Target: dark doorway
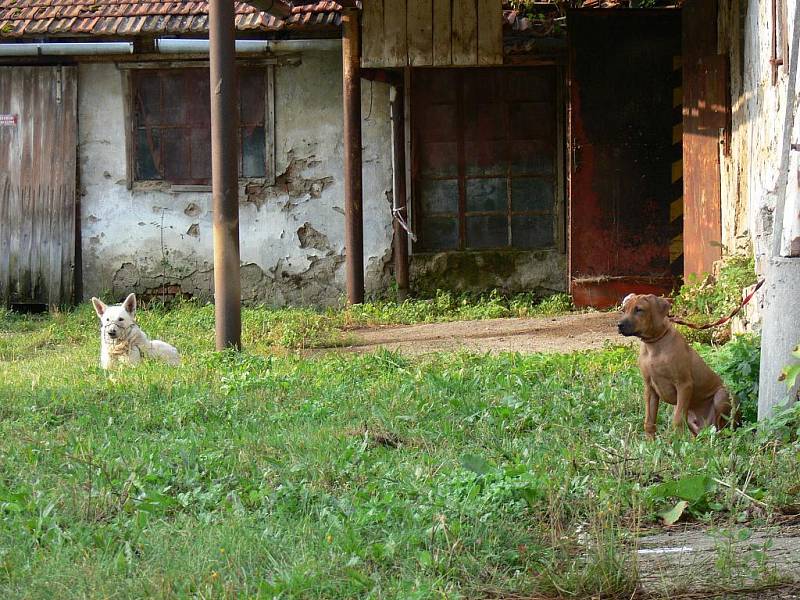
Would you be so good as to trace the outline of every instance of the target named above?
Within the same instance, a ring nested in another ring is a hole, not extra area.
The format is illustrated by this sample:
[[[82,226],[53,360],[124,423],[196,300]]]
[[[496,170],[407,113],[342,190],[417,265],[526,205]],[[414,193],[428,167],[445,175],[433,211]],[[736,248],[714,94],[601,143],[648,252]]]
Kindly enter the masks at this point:
[[[609,307],[618,303],[628,293],[667,293],[676,285],[682,273],[682,256],[674,251],[674,243],[680,236],[682,227],[681,136],[680,84],[681,18],[678,10],[573,10],[569,15],[570,56],[569,249],[570,291],[577,306]]]

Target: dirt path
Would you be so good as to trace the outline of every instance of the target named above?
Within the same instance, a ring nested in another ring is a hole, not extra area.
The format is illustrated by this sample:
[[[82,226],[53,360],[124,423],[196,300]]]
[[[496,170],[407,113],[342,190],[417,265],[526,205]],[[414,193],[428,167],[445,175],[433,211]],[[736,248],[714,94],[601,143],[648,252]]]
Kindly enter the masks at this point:
[[[516,351],[529,353],[536,352],[567,352],[601,348],[607,343],[634,343],[631,339],[620,336],[616,331],[617,313],[592,312],[554,317],[522,318],[464,321],[441,323],[356,329],[348,332],[349,343],[339,350],[357,352],[369,352],[381,348],[400,351],[411,354],[421,354],[462,349],[477,352],[491,352]]]

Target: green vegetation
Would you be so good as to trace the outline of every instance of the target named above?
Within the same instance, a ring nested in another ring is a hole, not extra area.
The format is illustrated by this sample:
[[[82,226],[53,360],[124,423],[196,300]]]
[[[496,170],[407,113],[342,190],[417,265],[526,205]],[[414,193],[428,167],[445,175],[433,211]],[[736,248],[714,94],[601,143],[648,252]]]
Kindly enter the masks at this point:
[[[729,390],[739,400],[739,417],[746,423],[753,423],[757,420],[760,356],[760,337],[752,335],[744,335],[736,337],[715,353],[706,353],[706,359],[715,370],[720,374]]]
[[[672,314],[686,316],[693,322],[701,325],[729,315],[742,302],[742,291],[757,282],[753,254],[733,254],[725,257],[716,277],[710,275],[700,279],[692,276],[681,288],[674,301]],[[690,340],[708,343],[712,341],[713,337],[723,332],[721,338],[726,339],[730,334],[730,327],[700,331],[696,331],[685,327],[679,326],[683,334]]]
[[[213,353],[213,310],[189,303],[143,311],[138,320],[147,332],[179,346],[185,363],[175,370],[151,362],[109,376],[99,369],[97,323],[90,306],[38,318],[0,313],[0,598],[94,597],[465,598],[535,594],[563,597],[631,597],[637,583],[635,532],[671,519],[694,520],[733,532],[764,523],[799,506],[800,411],[784,412],[774,423],[718,433],[707,431],[695,440],[668,433],[669,412],[662,409],[657,441],[646,442],[642,433],[641,381],[632,349],[619,347],[568,355],[477,355],[450,353],[414,359],[385,351],[367,355],[326,354],[307,360],[283,348],[318,342],[335,329],[314,319],[330,319],[337,325],[398,319],[390,303],[372,313],[247,310],[244,316],[245,353]],[[750,363],[755,342],[743,339],[727,354],[706,346],[700,352],[725,367],[733,384],[747,390],[753,379],[739,364]],[[738,581],[729,560],[713,576],[715,586]],[[433,319],[433,307],[407,319]]]

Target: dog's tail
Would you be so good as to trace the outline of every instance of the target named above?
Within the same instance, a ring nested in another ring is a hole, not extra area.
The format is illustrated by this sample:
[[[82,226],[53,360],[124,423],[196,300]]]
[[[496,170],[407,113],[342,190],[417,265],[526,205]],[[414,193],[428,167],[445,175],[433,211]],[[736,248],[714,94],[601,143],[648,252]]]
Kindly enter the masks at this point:
[[[151,340],[149,347],[150,355],[160,359],[171,365],[176,366],[180,365],[181,361],[180,356],[177,349],[169,344],[160,340]]]

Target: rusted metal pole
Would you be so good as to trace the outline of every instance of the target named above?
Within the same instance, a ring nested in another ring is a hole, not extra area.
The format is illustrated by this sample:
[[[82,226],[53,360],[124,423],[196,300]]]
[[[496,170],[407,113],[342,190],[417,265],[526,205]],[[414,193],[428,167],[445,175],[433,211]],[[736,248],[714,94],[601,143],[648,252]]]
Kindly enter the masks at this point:
[[[216,341],[217,351],[232,347],[241,349],[241,294],[239,236],[238,173],[239,154],[237,138],[238,124],[238,106],[236,94],[234,0],[209,0],[210,78],[213,237],[214,255],[214,282]]]
[[[343,93],[344,115],[344,172],[345,194],[345,238],[347,299],[350,304],[361,304],[364,299],[363,245],[363,216],[361,122],[360,40],[359,10],[348,9],[343,12]]]
[[[774,87],[777,83],[778,77],[778,67],[782,62],[777,55],[777,30],[778,26],[777,17],[777,0],[771,0],[771,19],[772,23],[771,38],[771,55],[770,62],[772,70],[772,84]]]
[[[393,224],[394,230],[393,245],[395,277],[398,290],[398,298],[401,302],[407,298],[409,290],[409,272],[408,235],[406,229],[402,226],[400,218],[405,224],[409,222],[407,207],[406,188],[404,101],[403,87],[395,85],[390,89],[391,101],[390,105],[391,113],[393,152],[392,150],[394,187],[393,194]]]

